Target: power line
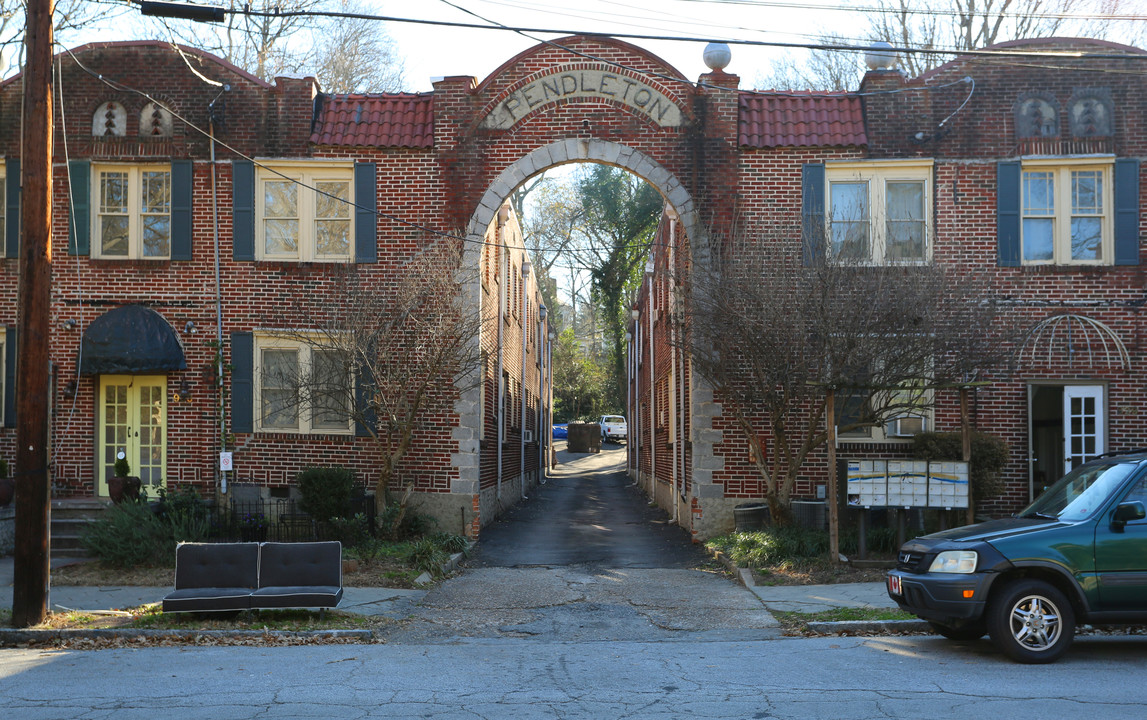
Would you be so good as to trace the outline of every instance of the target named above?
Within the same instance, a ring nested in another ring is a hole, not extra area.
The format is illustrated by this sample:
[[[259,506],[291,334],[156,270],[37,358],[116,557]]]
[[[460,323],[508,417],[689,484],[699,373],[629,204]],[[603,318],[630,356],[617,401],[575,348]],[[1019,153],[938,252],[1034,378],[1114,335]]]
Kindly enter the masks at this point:
[[[868,52],[872,50],[871,45],[848,45],[836,43],[799,43],[706,36],[660,35],[636,33],[615,33],[539,27],[528,27],[499,24],[418,19],[374,14],[331,11],[300,11],[270,12],[253,10],[248,7],[240,10],[230,10],[226,12],[254,17],[275,18],[309,17],[339,19],[358,19],[470,29],[506,31],[517,33],[538,33],[552,35],[579,35],[588,37],[700,43],[719,42],[732,45],[855,52]],[[881,48],[882,52],[916,54],[946,54],[980,56],[1041,57],[1049,58],[1147,60],[1147,54],[1102,53],[1079,51],[1025,50],[1009,48],[1003,49],[945,49],[933,47],[894,46]],[[1147,16],[1127,18],[1134,20],[1147,20]],[[471,12],[452,4],[455,8],[476,16]]]

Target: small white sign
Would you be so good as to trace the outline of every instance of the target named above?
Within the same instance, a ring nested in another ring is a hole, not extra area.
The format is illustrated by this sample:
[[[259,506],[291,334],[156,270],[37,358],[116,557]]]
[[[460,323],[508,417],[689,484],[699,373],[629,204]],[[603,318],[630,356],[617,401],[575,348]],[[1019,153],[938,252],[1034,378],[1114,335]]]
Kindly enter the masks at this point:
[[[230,472],[233,468],[233,453],[228,451],[224,451],[219,454],[220,470],[224,472]]]

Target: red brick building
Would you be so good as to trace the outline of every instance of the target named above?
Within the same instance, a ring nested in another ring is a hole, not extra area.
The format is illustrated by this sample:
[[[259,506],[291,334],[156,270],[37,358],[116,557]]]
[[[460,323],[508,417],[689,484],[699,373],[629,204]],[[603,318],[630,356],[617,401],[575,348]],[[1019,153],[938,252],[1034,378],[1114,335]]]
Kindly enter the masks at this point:
[[[1021,331],[1008,351],[1011,366],[986,369],[971,397],[971,426],[1006,440],[1010,447],[1003,494],[977,503],[980,514],[1013,512],[1072,465],[1102,453],[1147,446],[1147,408],[1142,227],[1143,85],[1137,68],[1147,58],[1141,50],[1099,41],[1053,39],[1002,44],[989,53],[963,56],[916,79],[886,67],[868,71],[857,93],[739,93],[738,131],[723,138],[738,162],[728,182],[737,188],[738,213],[744,219],[814,218],[823,240],[812,256],[858,251],[838,230],[863,223],[862,264],[935,263],[954,275],[982,279],[1002,321]],[[636,307],[631,355],[631,473],[698,538],[732,530],[734,507],[766,495],[745,434],[722,407],[730,398],[712,392],[675,345],[673,314],[689,312],[676,285],[692,235],[668,212]],[[837,439],[838,458],[906,458],[915,432],[960,430],[959,392],[936,390],[935,407],[912,418]],[[824,447],[802,467],[795,495],[812,501],[823,497],[829,473]],[[799,232],[783,241],[795,258],[811,251]],[[775,440],[763,422],[757,430],[768,453]]]
[[[962,58],[918,79],[890,71],[869,72],[859,93],[770,95],[740,91],[738,77],[716,69],[693,82],[652,54],[613,39],[574,37],[533,47],[483,79],[446,77],[427,95],[325,95],[311,79],[280,78],[269,85],[210,55],[157,42],[94,44],[61,54],[57,93],[52,320],[52,480],[55,499],[103,497],[112,462],[123,451],[144,481],[222,493],[224,479],[282,496],[304,466],[346,464],[369,482],[380,460],[369,439],[327,403],[296,398],[273,380],[276,367],[319,372],[324,354],[298,339],[330,311],[334,277],[348,266],[387,289],[422,250],[444,241],[463,249],[457,292],[485,318],[477,341],[481,384],[441,378],[392,486],[414,485],[416,504],[447,530],[472,535],[540,478],[548,432],[548,326],[508,197],[526,179],[556,165],[591,161],[625,168],[655,186],[666,199],[665,248],[653,265],[704,263],[734,231],[738,219],[831,206],[832,194],[895,180],[910,222],[921,226],[920,262],[954,263],[986,275],[1033,328],[1023,370],[976,393],[974,424],[1013,443],[1007,493],[989,509],[1011,509],[1029,494],[1028,444],[1055,445],[1056,404],[1069,396],[1087,404],[1096,448],[1113,449],[1147,444],[1139,418],[1144,412],[1139,162],[1146,136],[1139,127],[1138,50],[1070,40],[1096,57],[1001,62],[1000,56]],[[699,538],[727,530],[736,504],[760,497],[760,483],[720,404],[671,343],[673,289],[653,272],[645,284],[633,330],[632,468],[656,498]],[[0,149],[4,157],[4,252],[0,264],[4,411],[0,456],[13,452],[17,283],[20,80],[0,84]],[[1054,207],[1021,206],[1022,183],[1090,187],[1088,208],[1056,195]],[[1080,256],[1062,230],[1073,220],[1099,228]],[[907,440],[883,435],[853,442],[862,452],[900,452]],[[798,488],[811,498],[827,474],[814,461]],[[932,425],[953,427],[952,399],[940,398]],[[871,195],[874,218],[887,218],[887,197]],[[1081,353],[1077,332],[1094,333],[1090,353]],[[218,470],[223,450],[233,453],[233,472]],[[1059,326],[1078,328],[1069,347]],[[872,247],[888,251],[877,229]]]

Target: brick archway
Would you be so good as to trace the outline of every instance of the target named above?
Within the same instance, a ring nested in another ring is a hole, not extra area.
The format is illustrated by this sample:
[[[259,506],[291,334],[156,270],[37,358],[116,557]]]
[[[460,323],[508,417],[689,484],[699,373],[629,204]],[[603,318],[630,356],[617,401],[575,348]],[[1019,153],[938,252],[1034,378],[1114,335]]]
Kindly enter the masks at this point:
[[[585,162],[611,165],[630,171],[656,188],[677,213],[690,241],[689,246],[694,267],[708,264],[708,240],[693,197],[672,173],[645,153],[623,144],[597,139],[566,139],[539,147],[505,168],[491,183],[482,196],[468,223],[461,276],[466,279],[461,290],[469,303],[481,303],[481,293],[479,267],[486,230],[512,192],[527,179],[550,168],[572,163]],[[481,388],[475,387],[461,393],[456,408],[461,427],[470,440],[459,440],[464,447],[468,442],[477,447],[480,416]],[[480,490],[480,468],[466,452],[460,452],[453,461],[458,474],[452,492],[478,494]],[[694,441],[694,453],[711,454],[711,442],[700,448]]]

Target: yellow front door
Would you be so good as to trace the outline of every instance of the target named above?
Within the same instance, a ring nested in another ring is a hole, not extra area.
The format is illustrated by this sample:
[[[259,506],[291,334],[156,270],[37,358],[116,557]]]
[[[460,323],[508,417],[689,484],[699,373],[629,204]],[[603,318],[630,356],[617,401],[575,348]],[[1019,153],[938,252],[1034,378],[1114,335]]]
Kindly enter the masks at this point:
[[[114,476],[114,464],[119,457],[127,458],[130,467],[130,475],[139,477],[149,497],[156,497],[158,489],[164,486],[166,453],[166,376],[105,375],[100,377],[99,402],[98,453],[96,471],[99,496],[108,496],[107,478]]]

